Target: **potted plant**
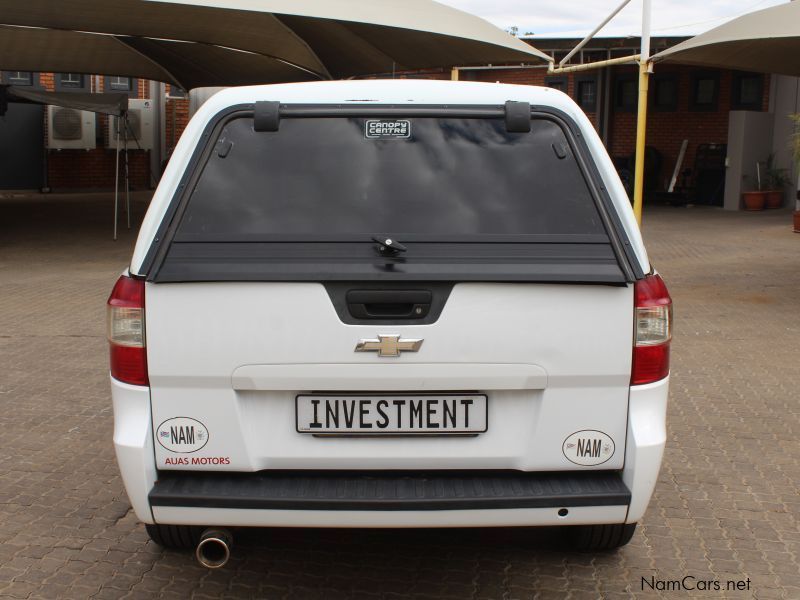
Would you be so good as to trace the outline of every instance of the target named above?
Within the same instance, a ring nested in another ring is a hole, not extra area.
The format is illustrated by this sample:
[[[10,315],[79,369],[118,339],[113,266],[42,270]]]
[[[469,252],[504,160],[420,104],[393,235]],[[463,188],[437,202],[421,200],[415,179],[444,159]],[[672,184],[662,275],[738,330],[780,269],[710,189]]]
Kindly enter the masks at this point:
[[[764,176],[766,192],[765,204],[768,209],[782,208],[784,191],[790,180],[786,169],[778,168],[775,164],[774,155],[770,154],[765,162]]]
[[[766,199],[769,192],[764,189],[765,179],[761,174],[761,165],[758,161],[756,164],[756,171],[757,175],[755,179],[756,185],[756,190],[746,191],[742,193],[742,197],[744,205],[744,209],[750,211],[759,211],[764,209],[766,203]],[[753,178],[745,175],[745,179],[749,180]]]
[[[799,171],[800,171],[800,113],[791,115],[790,116],[795,124],[795,129],[791,139],[792,152],[794,159]],[[800,173],[798,173],[796,200],[795,209],[793,215],[793,231],[800,234]]]

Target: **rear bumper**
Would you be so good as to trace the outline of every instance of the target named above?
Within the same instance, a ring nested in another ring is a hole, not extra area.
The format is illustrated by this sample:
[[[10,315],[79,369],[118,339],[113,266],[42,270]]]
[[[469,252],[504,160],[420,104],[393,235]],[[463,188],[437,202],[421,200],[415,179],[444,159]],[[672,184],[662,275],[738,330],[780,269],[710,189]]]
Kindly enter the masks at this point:
[[[587,519],[592,512],[596,519],[624,514],[630,501],[630,493],[617,471],[573,473],[465,472],[396,473],[302,472],[266,472],[231,474],[184,472],[163,473],[148,496],[157,521],[163,518],[192,519],[203,513],[214,518],[213,523],[225,525],[249,524],[247,515],[257,514],[261,518],[280,517],[269,524],[286,526],[286,520],[308,526],[310,517],[317,525],[356,526],[400,526],[416,523],[462,526],[499,522],[507,524],[530,524],[530,519],[542,523],[573,522],[571,514],[575,509]]]
[[[621,523],[630,501],[630,494],[618,471],[584,473],[454,472],[407,473],[277,472],[231,474],[184,472],[163,473],[148,495],[156,520],[174,524],[200,522],[232,526],[241,525],[349,527],[439,527],[560,524],[608,519]]]
[[[558,508],[582,506],[629,505],[630,493],[617,471],[541,473],[497,472],[476,471],[472,472],[389,473],[309,472],[275,472],[238,473],[163,472],[148,495],[153,508],[166,506],[244,509],[270,509],[352,511],[462,510],[477,509]]]
[[[329,473],[288,480],[285,473],[213,474],[195,471],[159,473],[155,467],[149,389],[126,385],[112,379],[115,417],[114,444],[124,484],[137,518],[146,523],[243,526],[327,527],[466,527],[555,525],[636,522],[643,516],[658,477],[666,436],[667,380],[631,389],[624,469],[620,471],[574,471],[559,473],[508,473],[499,478],[485,473],[406,477],[374,477],[363,473],[342,478]],[[567,516],[557,514],[563,507],[568,510]]]

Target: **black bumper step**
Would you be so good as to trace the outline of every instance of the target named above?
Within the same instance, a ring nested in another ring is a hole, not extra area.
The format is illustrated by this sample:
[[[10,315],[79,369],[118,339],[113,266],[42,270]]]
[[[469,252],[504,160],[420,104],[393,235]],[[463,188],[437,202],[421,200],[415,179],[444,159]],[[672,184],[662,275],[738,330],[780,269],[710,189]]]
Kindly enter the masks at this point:
[[[253,509],[312,510],[380,510],[384,511],[546,508],[629,505],[631,496],[618,471],[524,473],[513,471],[403,472],[389,471],[369,472],[267,471],[252,473],[162,472],[148,497],[152,506]]]

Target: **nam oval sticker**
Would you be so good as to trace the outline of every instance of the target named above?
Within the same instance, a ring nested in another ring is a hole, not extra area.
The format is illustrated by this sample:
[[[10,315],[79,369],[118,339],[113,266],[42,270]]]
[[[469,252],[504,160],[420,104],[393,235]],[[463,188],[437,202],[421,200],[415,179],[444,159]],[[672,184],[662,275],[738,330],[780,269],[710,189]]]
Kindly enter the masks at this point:
[[[167,450],[174,453],[192,453],[201,449],[207,444],[209,437],[208,429],[198,420],[186,417],[176,417],[163,421],[156,430],[156,437],[160,445]]]
[[[562,446],[562,451],[565,457],[573,463],[583,466],[596,466],[604,463],[612,457],[615,451],[615,444],[611,437],[603,432],[595,430],[582,430],[572,434],[565,439]]]

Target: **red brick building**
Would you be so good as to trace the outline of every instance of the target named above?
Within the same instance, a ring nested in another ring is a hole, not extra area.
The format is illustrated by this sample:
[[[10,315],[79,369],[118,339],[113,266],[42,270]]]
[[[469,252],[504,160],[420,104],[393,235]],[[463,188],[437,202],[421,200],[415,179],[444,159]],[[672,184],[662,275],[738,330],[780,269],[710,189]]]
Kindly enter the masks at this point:
[[[698,173],[696,166],[698,148],[723,148],[728,141],[729,119],[731,110],[770,111],[770,76],[725,70],[658,64],[651,80],[649,102],[647,186],[651,191],[666,189],[685,139],[687,146],[680,171],[685,173],[678,180],[691,186]],[[476,66],[458,69],[459,79],[555,87],[570,95],[587,113],[620,169],[631,171],[635,138],[638,85],[636,65],[621,65],[561,75],[550,75],[542,65],[520,66]],[[45,151],[45,180],[41,186],[57,190],[109,189],[113,187],[115,153],[107,148],[105,117],[97,115],[97,149]],[[3,83],[26,84],[49,90],[124,91],[133,97],[146,98],[151,88],[148,82],[122,78],[68,74],[32,74],[2,72]],[[188,120],[188,100],[166,86],[167,96],[161,119],[162,134],[161,153],[168,158]],[[571,64],[590,62],[634,54],[639,48],[639,38],[600,38],[593,41],[571,60]],[[130,155],[132,185],[137,189],[155,184],[157,173],[151,173],[148,152],[135,150]],[[574,39],[537,39],[531,42],[558,61],[579,41]],[[450,68],[386,76],[446,79],[451,77]],[[686,38],[656,38],[651,41],[654,53]],[[721,204],[721,195],[710,198],[707,193],[703,201]],[[8,188],[0,173],[0,189]],[[0,153],[3,141],[0,128]]]
[[[709,173],[706,161],[697,162],[697,149],[704,145],[706,152],[719,152],[722,164],[713,170],[724,180],[724,151],[728,140],[729,116],[732,110],[768,111],[770,107],[770,75],[666,64],[658,64],[650,81],[647,139],[648,153],[646,185],[651,192],[667,189],[685,139],[687,143],[677,183],[695,188],[698,171]],[[500,66],[477,66],[458,69],[459,80],[496,82],[554,87],[571,96],[589,117],[618,167],[627,169],[632,174],[635,145],[638,95],[638,66],[630,64],[563,74],[549,74],[546,67],[538,65],[520,67]],[[632,55],[639,51],[639,38],[599,38],[570,60],[570,65],[592,62]],[[537,39],[531,42],[558,62],[580,41],[576,39]],[[449,79],[451,75],[449,68],[418,73],[404,73],[399,76]],[[654,54],[687,38],[655,38],[651,41]],[[721,205],[723,188],[714,193],[691,199]],[[717,184],[712,180],[709,185],[715,190]]]
[[[7,168],[0,170],[0,189],[41,189],[55,191],[77,191],[108,190],[114,188],[116,151],[109,137],[108,123],[111,117],[101,114],[95,114],[93,147],[88,149],[48,149],[48,123],[47,112],[44,106],[10,103],[6,116],[0,118],[0,155]],[[65,73],[37,73],[1,71],[0,83],[33,90],[64,92],[102,93],[109,92],[127,94],[131,100],[150,98],[151,82],[135,78]],[[188,98],[182,90],[173,90],[167,84],[163,118],[161,122],[167,158],[188,121]],[[129,145],[129,169],[131,188],[136,189],[150,189],[157,183],[159,171],[151,169],[150,150],[139,150],[133,141]],[[23,173],[9,164],[15,158],[20,160]]]

